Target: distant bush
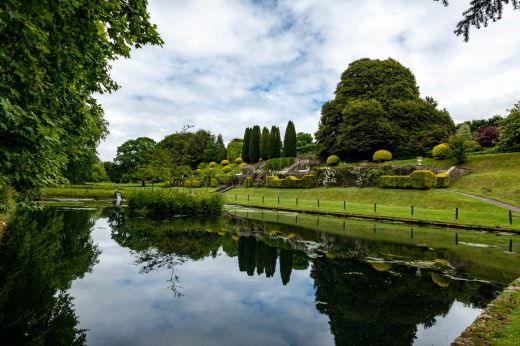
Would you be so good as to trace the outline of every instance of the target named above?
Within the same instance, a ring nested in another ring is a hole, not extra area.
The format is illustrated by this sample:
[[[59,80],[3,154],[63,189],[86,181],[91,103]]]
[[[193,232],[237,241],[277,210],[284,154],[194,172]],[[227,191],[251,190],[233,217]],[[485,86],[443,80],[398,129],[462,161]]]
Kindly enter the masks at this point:
[[[215,178],[211,178],[210,183],[210,187],[217,187],[218,185],[218,180]]]
[[[241,164],[243,163],[243,159],[240,157],[239,157],[235,159],[235,163],[237,164]]]
[[[384,150],[377,150],[373,155],[373,161],[377,162],[390,161],[392,160],[392,154],[390,151]]]
[[[484,126],[477,129],[476,132],[476,140],[481,146],[486,147],[490,147],[494,145],[498,140],[500,136],[499,130],[496,126],[488,125],[489,126]]]
[[[312,188],[316,186],[316,178],[313,174],[308,174],[299,179],[293,176],[288,176],[282,180],[276,176],[271,176],[267,177],[267,187],[274,188]]]
[[[275,158],[268,160],[267,165],[267,169],[271,171],[280,171],[294,163],[295,158],[291,157],[283,157],[279,158]]]
[[[449,175],[446,173],[439,173],[437,174],[436,175],[436,182],[435,187],[440,188],[445,188],[449,186]]]
[[[244,185],[246,188],[253,187],[253,178],[252,176],[248,176],[248,178],[247,176],[244,182]]]
[[[201,169],[196,169],[194,172],[195,175],[200,175],[202,171]]]
[[[223,167],[222,171],[225,173],[229,173],[231,171],[231,167],[227,166]]]
[[[340,158],[336,155],[332,155],[327,158],[327,165],[330,166],[335,166],[339,164],[340,162]]]
[[[201,181],[197,179],[185,179],[184,182],[184,187],[188,187],[186,188],[192,187],[196,188],[201,187]]]
[[[223,208],[223,199],[222,195],[217,193],[207,194],[191,194],[176,190],[170,191],[151,191],[147,190],[134,193],[131,194],[128,201],[128,210],[134,214],[150,214],[154,216],[168,217],[176,215],[203,216],[217,216],[221,215]]]
[[[465,151],[469,153],[481,151],[482,149],[482,147],[477,141],[473,140],[466,140],[464,143],[464,145]]]
[[[216,162],[210,162],[209,164],[209,168],[210,167],[212,168],[216,166]]]
[[[222,166],[226,166],[229,165],[229,161],[227,160],[222,160],[221,163]]]
[[[399,188],[422,189],[428,189],[438,186],[438,179],[436,175],[432,172],[428,170],[417,170],[406,176],[392,176],[386,175],[380,177],[380,186],[384,188]],[[439,177],[442,181],[441,184],[445,183],[444,182],[443,177]]]
[[[448,144],[442,143],[433,148],[432,152],[432,156],[436,158],[443,159],[449,157],[452,151],[451,147]]]

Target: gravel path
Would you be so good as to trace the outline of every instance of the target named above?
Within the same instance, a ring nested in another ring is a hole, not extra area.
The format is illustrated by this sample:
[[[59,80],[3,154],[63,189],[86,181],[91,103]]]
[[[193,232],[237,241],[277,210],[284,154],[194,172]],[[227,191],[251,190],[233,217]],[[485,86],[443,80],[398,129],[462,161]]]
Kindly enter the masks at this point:
[[[477,195],[451,190],[446,190],[448,191],[459,194],[474,198],[506,209],[511,210],[515,212],[520,212],[520,207],[500,201],[493,199]]]

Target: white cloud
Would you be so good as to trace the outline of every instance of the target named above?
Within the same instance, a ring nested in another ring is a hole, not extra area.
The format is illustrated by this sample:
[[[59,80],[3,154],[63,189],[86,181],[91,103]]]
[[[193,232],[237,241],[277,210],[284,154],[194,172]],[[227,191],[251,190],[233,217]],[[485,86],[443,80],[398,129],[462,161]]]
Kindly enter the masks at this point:
[[[116,148],[126,140],[140,136],[147,136],[158,140],[188,124],[222,134],[226,140],[242,136],[245,127],[257,124],[264,126],[278,125],[283,130],[288,120],[294,120],[297,131],[313,132],[317,129],[321,104],[332,97],[340,75],[353,60],[364,57],[375,58],[395,58],[415,73],[422,96],[433,96],[442,107],[446,107],[456,121],[502,113],[520,99],[520,87],[517,82],[520,74],[520,42],[518,12],[506,11],[503,19],[482,30],[472,30],[469,44],[452,33],[467,2],[454,2],[447,8],[433,1],[322,1],[318,0],[268,1],[261,4],[239,0],[187,1],[150,1],[151,16],[166,43],[163,48],[148,46],[134,52],[131,59],[114,62],[112,76],[123,87],[114,94],[98,97],[104,106],[111,133],[99,149],[102,160],[114,158]]]

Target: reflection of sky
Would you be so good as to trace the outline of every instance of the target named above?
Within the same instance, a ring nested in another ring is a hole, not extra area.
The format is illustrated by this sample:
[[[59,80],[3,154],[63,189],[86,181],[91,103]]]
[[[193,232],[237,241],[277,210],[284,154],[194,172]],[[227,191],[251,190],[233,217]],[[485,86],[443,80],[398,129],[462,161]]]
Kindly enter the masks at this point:
[[[80,320],[80,328],[89,329],[87,340],[90,345],[140,345],[145,344],[154,345],[329,345],[335,343],[329,330],[328,317],[319,313],[315,308],[313,283],[308,271],[292,271],[291,279],[287,286],[282,286],[278,267],[273,279],[262,276],[249,277],[246,273],[238,272],[238,257],[230,258],[220,251],[216,258],[206,258],[200,261],[190,261],[177,267],[183,297],[177,299],[167,287],[171,272],[167,269],[145,274],[139,274],[139,267],[134,265],[134,258],[127,249],[121,247],[110,238],[110,231],[105,218],[97,221],[92,237],[102,251],[99,260],[92,273],[86,275],[83,279],[73,282],[71,292],[75,299],[76,313]]]
[[[90,345],[269,345],[330,345],[334,343],[327,317],[316,310],[313,281],[310,277],[310,270],[293,270],[287,287],[282,285],[278,266],[274,278],[262,276],[250,276],[238,270],[238,257],[231,258],[221,251],[215,259],[210,257],[197,261],[189,261],[176,267],[176,273],[180,278],[180,290],[184,296],[176,298],[167,286],[172,272],[167,269],[139,275],[139,267],[134,264],[135,258],[127,248],[123,248],[110,238],[110,229],[105,218],[97,221],[92,237],[102,251],[95,269],[82,279],[73,282],[71,292],[75,299],[76,313],[80,321],[80,328],[89,329],[87,340]],[[415,345],[449,344],[480,312],[455,301],[447,315],[437,317],[435,326],[426,329],[418,324]]]
[[[450,345],[452,341],[464,331],[468,325],[470,325],[482,310],[468,307],[458,301],[454,301],[446,317],[443,318],[439,317],[436,318],[437,323],[431,328],[427,328],[423,325],[418,325],[416,336],[417,338],[414,345]],[[438,343],[440,339],[442,343]]]

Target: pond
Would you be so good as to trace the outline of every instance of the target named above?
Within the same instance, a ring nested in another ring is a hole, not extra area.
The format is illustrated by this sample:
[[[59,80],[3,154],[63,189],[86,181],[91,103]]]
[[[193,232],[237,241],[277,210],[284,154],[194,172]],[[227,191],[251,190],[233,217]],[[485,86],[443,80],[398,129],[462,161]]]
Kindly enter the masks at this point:
[[[15,216],[0,244],[0,345],[45,344],[66,345],[349,345],[449,345],[508,283],[520,275],[519,236],[413,227],[401,224],[390,224],[237,208],[229,210],[229,215],[217,220],[199,220],[189,219],[155,220],[128,217],[122,208],[75,208],[53,207],[42,211],[22,212]]]

